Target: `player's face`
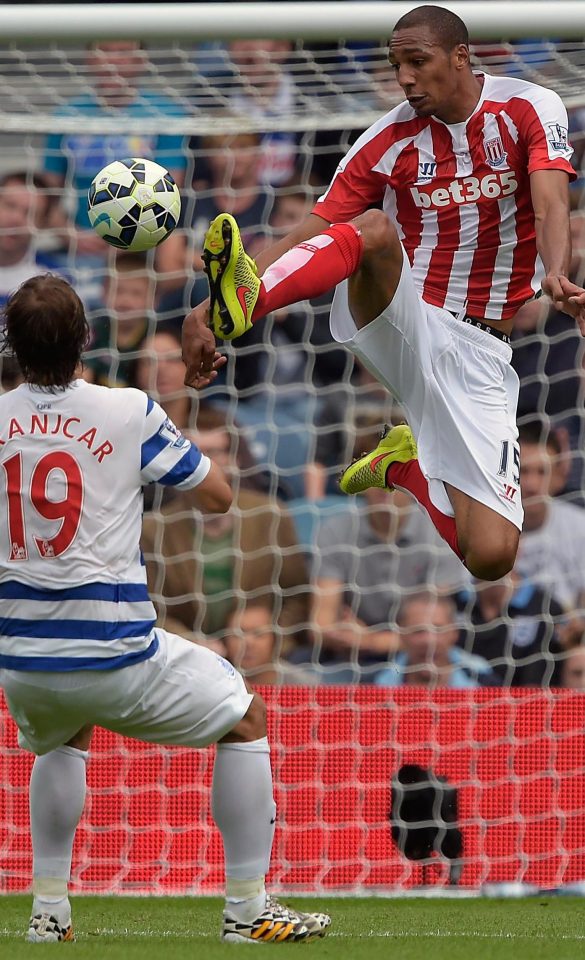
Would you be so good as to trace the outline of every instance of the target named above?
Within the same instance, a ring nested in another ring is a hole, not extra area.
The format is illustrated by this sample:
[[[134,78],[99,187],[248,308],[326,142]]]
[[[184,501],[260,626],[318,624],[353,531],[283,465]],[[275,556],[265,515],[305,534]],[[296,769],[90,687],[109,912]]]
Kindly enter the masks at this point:
[[[442,118],[443,114],[449,116],[460,94],[461,68],[468,63],[468,51],[464,45],[459,45],[449,52],[440,46],[428,27],[419,27],[396,31],[391,38],[389,48],[389,61],[395,72],[397,81],[401,87],[410,105],[419,117],[435,116]]]

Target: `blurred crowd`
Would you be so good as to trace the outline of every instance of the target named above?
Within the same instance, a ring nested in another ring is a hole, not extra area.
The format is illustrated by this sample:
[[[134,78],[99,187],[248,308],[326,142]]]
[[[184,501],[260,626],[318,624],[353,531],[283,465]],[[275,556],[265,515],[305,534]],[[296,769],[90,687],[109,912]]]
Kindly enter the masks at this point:
[[[420,685],[440,687],[558,685],[585,690],[585,571],[584,346],[572,321],[540,298],[523,307],[516,320],[513,362],[521,381],[519,417],[524,528],[515,570],[498,583],[474,582],[405,493],[371,490],[358,500],[340,495],[335,478],[352,457],[375,445],[382,424],[400,422],[403,415],[390,396],[330,338],[327,297],[278,311],[225,349],[228,361],[217,381],[199,395],[184,386],[180,325],[187,311],[208,293],[199,251],[207,224],[221,210],[235,214],[251,255],[298,223],[311,209],[359,128],[311,135],[277,130],[267,121],[267,132],[214,132],[190,137],[166,133],[142,137],[86,132],[48,135],[34,165],[9,170],[0,179],[0,303],[27,277],[49,270],[65,275],[85,301],[91,328],[83,376],[100,385],[141,387],[159,401],[173,422],[226,470],[235,488],[234,507],[227,515],[200,516],[179,493],[145,491],[144,556],[161,626],[217,649],[255,683]],[[88,228],[86,191],[95,173],[108,161],[125,156],[148,156],[167,167],[182,189],[183,207],[180,226],[154,253],[142,254],[114,252]],[[142,88],[144,53],[136,42],[95,43],[86,53],[94,90],[62,108],[90,118],[102,111],[140,117],[180,114],[180,105]],[[287,68],[289,42],[244,40],[207,51],[206,68],[211,79],[229,63],[246,82],[237,84],[226,110],[268,120],[286,113],[293,83]],[[583,284],[585,269],[585,219],[579,178],[573,189],[573,279]],[[531,58],[504,47],[495,58],[501,72],[530,70]],[[13,389],[21,377],[11,359],[2,358],[2,390]],[[583,142],[576,136],[575,167],[582,174]],[[571,119],[576,132],[585,129],[585,117],[575,110]]]

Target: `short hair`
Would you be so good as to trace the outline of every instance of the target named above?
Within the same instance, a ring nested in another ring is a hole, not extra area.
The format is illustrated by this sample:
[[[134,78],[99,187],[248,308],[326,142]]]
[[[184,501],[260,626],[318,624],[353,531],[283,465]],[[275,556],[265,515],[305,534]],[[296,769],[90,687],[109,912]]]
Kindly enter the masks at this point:
[[[425,4],[411,10],[401,17],[393,28],[393,32],[412,27],[424,26],[428,27],[443,49],[449,51],[460,44],[469,45],[469,35],[466,25],[460,17],[451,11],[443,7],[430,4]]]
[[[16,357],[26,381],[40,386],[64,388],[72,381],[83,350],[89,339],[89,330],[82,302],[71,285],[61,277],[51,274],[45,274],[30,278],[9,298],[4,309],[4,341],[1,347]]]
[[[540,446],[544,445],[558,455],[562,454],[562,448],[557,434],[554,430],[550,429],[540,420],[536,419],[532,419],[520,425],[518,429],[520,443]]]

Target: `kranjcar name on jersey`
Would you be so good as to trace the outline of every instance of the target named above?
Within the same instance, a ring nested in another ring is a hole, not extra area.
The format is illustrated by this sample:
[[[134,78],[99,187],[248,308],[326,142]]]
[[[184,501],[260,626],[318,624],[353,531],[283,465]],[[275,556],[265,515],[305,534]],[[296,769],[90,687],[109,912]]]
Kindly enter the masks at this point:
[[[326,193],[318,201],[313,212],[331,222],[348,221],[380,202],[398,231],[411,265],[416,285],[424,301],[457,313],[463,309],[476,319],[507,320],[539,289],[544,272],[537,250],[529,175],[538,170],[563,170],[573,179],[566,111],[557,93],[519,79],[479,75],[483,85],[478,105],[467,121],[450,125],[432,117],[420,118],[406,101],[371,126],[356,142],[341,163]]]
[[[142,518],[142,486],[154,482],[186,490],[199,484],[208,473],[210,461],[176,429],[159,405],[137,390],[100,387],[78,380],[66,389],[52,392],[25,384],[0,397],[0,511],[3,534],[0,547],[0,667],[16,670],[45,670],[114,669],[151,657],[156,650],[155,611],[147,591],[146,574],[139,547]]]

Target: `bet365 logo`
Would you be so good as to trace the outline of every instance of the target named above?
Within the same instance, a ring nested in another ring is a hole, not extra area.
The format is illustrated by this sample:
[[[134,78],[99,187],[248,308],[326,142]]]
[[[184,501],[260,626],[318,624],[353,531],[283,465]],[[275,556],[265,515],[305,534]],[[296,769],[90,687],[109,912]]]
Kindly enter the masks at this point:
[[[483,198],[492,199],[498,199],[513,194],[517,188],[518,182],[514,171],[509,170],[501,173],[491,173],[479,178],[473,176],[456,179],[446,185],[432,189],[414,186],[409,189],[417,208],[442,208],[454,204],[474,203]]]

